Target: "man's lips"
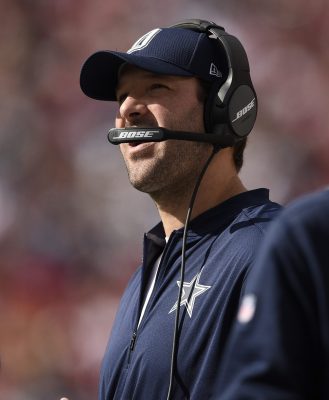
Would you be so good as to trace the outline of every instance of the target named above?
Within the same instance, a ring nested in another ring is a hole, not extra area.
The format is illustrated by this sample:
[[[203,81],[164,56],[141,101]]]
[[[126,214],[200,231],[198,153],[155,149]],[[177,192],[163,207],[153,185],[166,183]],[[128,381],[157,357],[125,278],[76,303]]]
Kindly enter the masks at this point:
[[[155,144],[155,142],[130,142],[126,144],[128,144],[129,152],[130,154],[145,153],[146,156],[146,154]]]
[[[136,147],[140,145],[147,143],[145,142],[130,142],[128,143],[129,147]]]

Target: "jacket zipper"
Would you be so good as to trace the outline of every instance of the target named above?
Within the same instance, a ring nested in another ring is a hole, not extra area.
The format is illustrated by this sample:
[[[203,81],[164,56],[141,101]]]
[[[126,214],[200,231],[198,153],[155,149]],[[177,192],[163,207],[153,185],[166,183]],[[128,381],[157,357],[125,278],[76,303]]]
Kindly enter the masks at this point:
[[[137,336],[137,332],[135,329],[134,331],[131,338],[129,346],[129,351],[128,356],[127,367],[129,368],[131,360],[131,357],[133,352],[135,348],[135,345]]]
[[[136,341],[137,333],[135,330],[132,335],[132,337],[130,343],[130,352],[134,351]]]
[[[134,330],[130,341],[129,350],[128,361],[128,365],[129,367],[130,363],[133,350],[134,351],[136,343],[138,327],[138,323],[137,326]],[[168,250],[169,246],[169,242],[171,242],[171,240],[169,240],[165,248],[159,267],[159,269],[163,261],[164,257]],[[157,289],[156,288],[156,284],[154,288],[153,290]]]

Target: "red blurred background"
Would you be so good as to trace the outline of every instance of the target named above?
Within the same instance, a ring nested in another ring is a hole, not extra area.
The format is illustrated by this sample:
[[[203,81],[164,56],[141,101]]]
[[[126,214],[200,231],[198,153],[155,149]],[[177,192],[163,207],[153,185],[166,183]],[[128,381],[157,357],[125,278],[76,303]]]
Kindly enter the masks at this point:
[[[260,186],[270,187],[272,200],[285,203],[304,193],[320,188],[329,183],[329,111],[329,24],[329,6],[327,0],[215,0],[172,0],[162,3],[145,0],[95,1],[79,0],[1,0],[0,51],[1,122],[0,135],[0,398],[8,400],[51,400],[66,395],[72,400],[91,400],[97,397],[98,370],[119,299],[125,284],[141,258],[142,233],[157,222],[158,216],[150,199],[130,187],[118,149],[107,143],[107,130],[112,127],[116,109],[116,104],[93,101],[82,94],[79,87],[79,72],[84,59],[98,49],[126,50],[140,36],[155,27],[167,26],[186,18],[211,19],[241,39],[248,53],[260,105],[258,120],[247,147],[242,177],[249,189]]]

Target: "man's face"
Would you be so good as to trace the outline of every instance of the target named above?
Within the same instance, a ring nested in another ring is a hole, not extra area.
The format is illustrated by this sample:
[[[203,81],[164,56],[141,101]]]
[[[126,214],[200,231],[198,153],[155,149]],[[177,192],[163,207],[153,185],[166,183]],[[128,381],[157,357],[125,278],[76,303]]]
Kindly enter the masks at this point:
[[[176,131],[204,132],[203,115],[203,104],[201,100],[199,83],[196,78],[161,75],[151,73],[126,64],[122,69],[119,77],[117,89],[117,99],[119,103],[119,109],[116,121],[116,128],[133,127],[161,127]],[[202,143],[172,140],[161,142],[127,143],[119,145],[127,168],[130,181],[135,188],[151,195],[165,190],[178,191],[184,191],[185,186],[191,187],[211,151],[211,145]]]

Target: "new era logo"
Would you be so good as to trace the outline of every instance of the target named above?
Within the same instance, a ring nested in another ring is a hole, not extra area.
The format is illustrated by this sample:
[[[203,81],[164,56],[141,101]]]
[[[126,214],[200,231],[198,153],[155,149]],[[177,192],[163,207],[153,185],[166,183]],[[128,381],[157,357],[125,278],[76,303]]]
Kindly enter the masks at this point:
[[[220,78],[222,77],[222,73],[220,71],[214,63],[211,63],[210,68],[209,74],[217,77]]]

